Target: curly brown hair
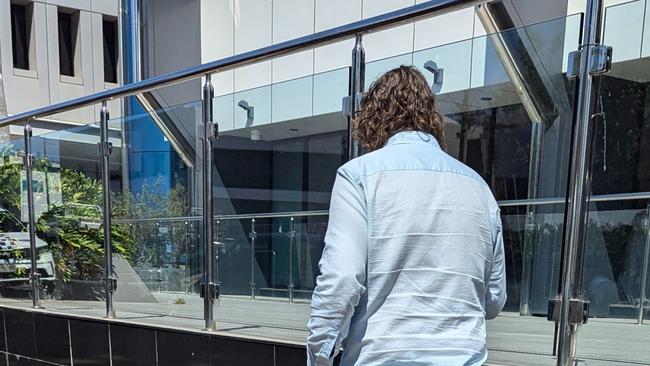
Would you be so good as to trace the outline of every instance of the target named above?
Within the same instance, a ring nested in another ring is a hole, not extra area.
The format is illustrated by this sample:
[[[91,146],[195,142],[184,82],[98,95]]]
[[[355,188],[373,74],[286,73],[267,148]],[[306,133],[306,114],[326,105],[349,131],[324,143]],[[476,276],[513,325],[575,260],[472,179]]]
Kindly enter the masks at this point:
[[[406,131],[421,131],[433,135],[444,150],[444,146],[443,118],[436,108],[435,96],[422,73],[414,67],[408,66],[401,66],[385,73],[371,85],[361,104],[361,110],[353,120],[353,137],[363,148],[372,151],[383,147],[390,137],[399,132]]]

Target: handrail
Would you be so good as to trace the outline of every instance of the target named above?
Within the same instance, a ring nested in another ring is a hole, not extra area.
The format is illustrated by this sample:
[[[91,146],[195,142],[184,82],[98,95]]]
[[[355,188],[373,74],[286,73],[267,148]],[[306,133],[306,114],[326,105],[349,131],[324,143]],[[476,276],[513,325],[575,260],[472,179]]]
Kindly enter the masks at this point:
[[[237,214],[215,215],[213,220],[232,220],[255,219],[278,218],[303,217],[325,216],[330,213],[326,210],[315,210],[311,211],[279,212],[273,212],[249,214]],[[498,207],[516,207],[564,204],[566,199],[560,197],[551,197],[547,198],[524,199],[518,200],[503,200],[497,201]],[[598,195],[591,196],[589,202],[614,202],[640,200],[650,200],[650,192],[637,192],[633,193],[625,193]],[[126,219],[114,219],[113,222],[121,224],[139,222],[171,222],[198,221],[202,219],[202,216],[179,216],[177,217],[130,218]]]
[[[650,199],[650,192],[635,192],[633,193],[623,193],[599,195],[594,195],[589,197],[589,202],[601,202],[620,201],[641,200]],[[530,206],[537,205],[559,204],[563,204],[566,202],[565,198],[557,197],[551,197],[549,198],[523,199],[524,200],[503,200],[497,202],[500,207],[510,207],[530,205]]]
[[[273,218],[307,217],[320,216],[324,216],[330,213],[326,210],[317,210],[313,211],[305,211],[285,212],[267,213],[245,214],[238,214],[216,215],[214,216],[214,220],[258,219]],[[173,222],[198,221],[202,219],[202,216],[180,216],[178,217],[141,218],[123,219],[114,219],[113,222],[116,223],[151,222]]]
[[[145,80],[89,95],[24,112],[18,113],[0,120],[0,128],[32,119],[52,115],[96,104],[102,101],[135,95],[144,92],[190,80],[220,71],[224,71],[296,52],[314,46],[322,46],[354,36],[397,26],[404,23],[409,23],[425,17],[449,12],[459,8],[473,6],[488,0],[431,0],[423,3],[323,31],[214,61],[154,77]]]

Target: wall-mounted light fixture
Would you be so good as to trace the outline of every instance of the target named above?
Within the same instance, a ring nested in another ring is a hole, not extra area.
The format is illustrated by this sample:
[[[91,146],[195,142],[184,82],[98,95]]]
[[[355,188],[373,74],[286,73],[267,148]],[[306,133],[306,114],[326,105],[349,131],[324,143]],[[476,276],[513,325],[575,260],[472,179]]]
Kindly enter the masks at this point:
[[[443,84],[444,76],[444,69],[439,67],[434,61],[430,60],[425,62],[424,67],[425,69],[433,74],[433,82],[431,87],[432,91],[436,94],[440,92]]]
[[[250,105],[249,104],[248,102],[244,100],[240,100],[237,105],[241,108],[245,110],[247,115],[247,118],[245,126],[247,128],[251,127],[253,123],[254,119],[254,107]]]

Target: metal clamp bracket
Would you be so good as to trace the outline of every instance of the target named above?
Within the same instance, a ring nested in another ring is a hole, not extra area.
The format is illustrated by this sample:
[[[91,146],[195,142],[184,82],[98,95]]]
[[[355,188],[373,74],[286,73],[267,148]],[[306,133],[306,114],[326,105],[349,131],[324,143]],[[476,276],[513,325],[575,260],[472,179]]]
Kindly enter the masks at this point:
[[[113,147],[112,143],[107,141],[108,142],[100,142],[97,144],[98,148],[98,155],[101,156],[111,156],[112,154],[112,147]]]
[[[33,154],[24,154],[23,157],[23,163],[26,168],[33,168],[35,159]]]
[[[37,272],[34,272],[30,277],[30,283],[37,285],[35,286],[40,286],[41,280],[41,274]]]
[[[208,140],[212,141],[218,138],[219,131],[218,127],[218,123],[214,122],[209,122],[206,127],[206,131],[207,137]]]
[[[106,290],[106,291],[111,292],[111,293],[116,291],[117,289],[117,278],[113,277],[109,277],[111,278],[104,278],[103,281],[103,285]]]
[[[567,77],[572,78],[576,78],[580,76],[583,53],[589,50],[590,54],[590,62],[588,66],[588,71],[590,75],[597,75],[609,72],[611,69],[613,47],[602,45],[593,45],[592,47],[582,46],[580,50],[574,51],[569,54],[568,60]]]
[[[590,302],[582,299],[572,298],[569,302],[569,313],[568,315],[569,323],[574,324],[583,324],[588,322]],[[547,320],[558,322],[560,321],[560,317],[562,305],[562,299],[558,297],[549,300],[548,305]]]
[[[207,284],[203,283],[201,285],[200,294],[201,298],[206,298],[206,297],[211,300],[219,299],[220,295],[220,284],[219,284],[211,282]]]
[[[352,97],[351,96],[347,96],[342,98],[342,109],[343,115],[348,117],[352,117],[353,111]],[[361,110],[361,103],[364,97],[365,93],[358,93],[356,96],[355,101],[356,105],[354,107],[354,111],[357,112]]]

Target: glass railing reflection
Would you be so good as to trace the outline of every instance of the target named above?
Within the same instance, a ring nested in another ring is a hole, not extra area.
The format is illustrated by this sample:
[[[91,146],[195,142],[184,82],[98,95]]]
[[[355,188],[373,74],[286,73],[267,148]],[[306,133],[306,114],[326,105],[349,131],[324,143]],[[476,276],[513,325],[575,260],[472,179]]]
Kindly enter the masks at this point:
[[[98,178],[102,175],[98,168],[97,146],[99,128],[94,123],[34,135],[31,139],[32,153],[35,159],[32,172],[36,226],[36,266],[41,280],[40,297],[44,300],[85,300],[94,301],[103,299],[101,280],[103,271],[102,260],[103,250],[100,230],[101,212],[101,189]],[[15,136],[3,144],[0,177],[2,189],[0,196],[0,222],[3,226],[0,263],[2,274],[0,285],[2,296],[23,298],[30,295],[29,277],[31,269],[28,232],[27,184],[25,171],[21,169],[24,152],[23,136]],[[114,141],[116,150],[120,148],[119,142]]]
[[[341,112],[341,101],[348,93],[348,84],[349,72],[347,68],[342,68],[276,83],[256,88],[239,91],[235,93],[217,96],[214,102],[215,118],[219,123],[222,132],[247,128],[253,128],[275,123],[300,119],[335,112]]]
[[[315,279],[318,274],[318,264],[324,243],[324,238],[327,216],[327,212],[298,212],[296,213],[243,216],[223,216],[218,218],[218,236],[216,242],[219,248],[215,264],[224,295],[245,296],[253,300],[268,299],[283,299],[290,302],[309,299],[315,285]]]
[[[603,44],[613,47],[615,51],[612,55],[613,62],[618,62],[640,58],[642,53],[643,44],[649,41],[643,39],[644,32],[644,28],[648,26],[648,21],[645,17],[646,3],[642,0],[636,0],[623,3],[605,8],[603,40]]]
[[[22,136],[11,136],[0,144],[0,301],[9,298],[19,298],[30,299],[29,277],[31,269],[31,253],[28,232],[25,183],[24,157],[24,144]],[[44,278],[44,292],[46,292],[51,282],[55,277],[54,263],[48,244],[39,238],[36,245],[39,250],[39,271]],[[44,177],[50,174],[51,170],[50,166],[40,159],[35,165],[36,177]],[[43,189],[35,190],[35,195],[41,196],[49,192],[44,185],[40,185]],[[16,128],[22,130],[22,125]],[[45,179],[40,179],[43,184]]]

